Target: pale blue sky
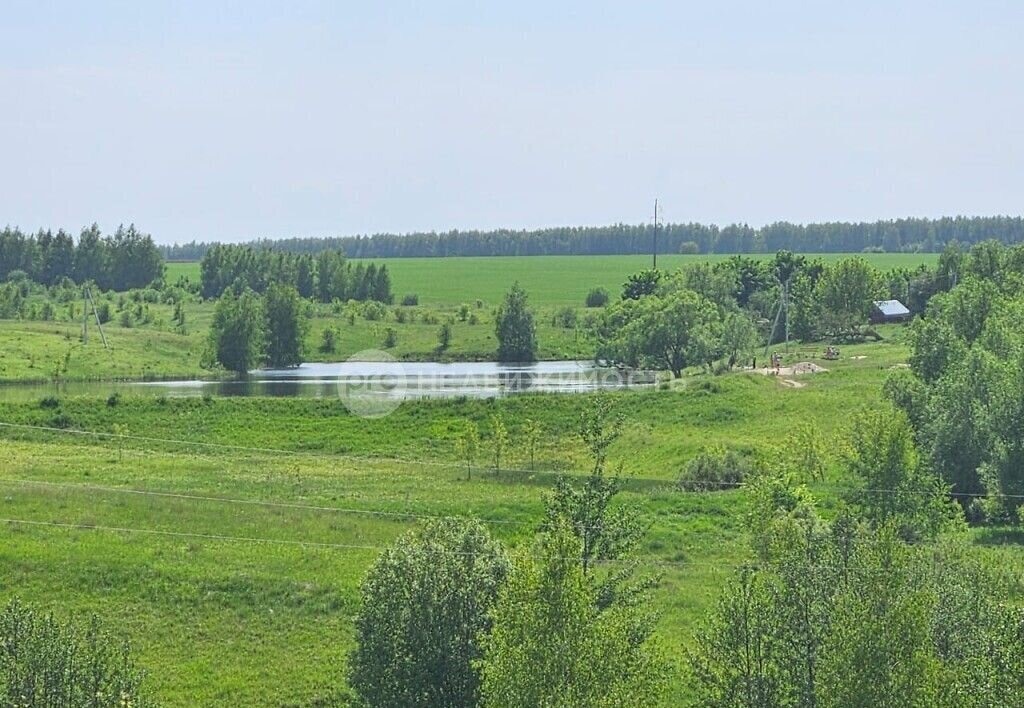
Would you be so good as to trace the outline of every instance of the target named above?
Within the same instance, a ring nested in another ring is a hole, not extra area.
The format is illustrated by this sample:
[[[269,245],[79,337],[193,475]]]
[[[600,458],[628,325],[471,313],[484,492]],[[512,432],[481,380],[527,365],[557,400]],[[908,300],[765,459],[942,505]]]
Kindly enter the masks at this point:
[[[476,3],[198,2],[59,2],[3,0],[0,11],[0,224],[78,228],[95,220],[106,230],[132,220],[162,242],[429,230],[639,222],[648,218],[654,196],[662,198],[669,221],[744,222],[847,220],[963,214],[1021,214],[1024,189],[1024,4],[1017,2],[533,2]]]

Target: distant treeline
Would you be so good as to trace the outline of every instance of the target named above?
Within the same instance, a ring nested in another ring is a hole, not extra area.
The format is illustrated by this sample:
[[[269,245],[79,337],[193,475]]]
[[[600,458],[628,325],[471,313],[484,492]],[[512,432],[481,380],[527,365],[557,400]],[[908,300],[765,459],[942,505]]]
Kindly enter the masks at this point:
[[[995,217],[948,217],[937,219],[904,219],[866,223],[836,222],[804,225],[781,222],[759,228],[743,225],[666,224],[658,227],[658,250],[662,253],[773,253],[779,250],[808,253],[857,252],[876,250],[888,252],[938,252],[953,240],[969,246],[992,238],[1008,244],[1024,242],[1024,218],[1001,216]],[[256,248],[293,253],[315,254],[327,250],[341,250],[351,258],[487,256],[647,254],[653,249],[653,226],[620,224],[600,227],[563,227],[534,230],[452,231],[441,233],[380,234],[367,236],[257,240],[245,244]],[[168,260],[199,260],[214,243],[194,242],[161,248]]]
[[[164,278],[164,264],[162,256],[149,235],[141,233],[132,225],[127,228],[121,227],[111,236],[102,236],[97,224],[82,230],[77,243],[70,234],[62,230],[53,233],[47,229],[28,235],[15,228],[4,228],[0,233],[0,282],[9,279],[12,273],[24,273],[25,277],[48,286],[57,284],[66,278],[78,283],[92,281],[103,290],[125,290],[145,287]]]
[[[326,302],[354,300],[360,301],[373,300],[390,304],[392,299],[390,276],[385,266],[348,262],[340,251],[322,251],[315,256],[303,253],[298,254],[267,250],[248,246],[214,244],[205,252],[200,265],[202,295],[207,298],[219,297],[229,289],[239,294],[247,288],[262,294],[273,284],[283,284],[295,287],[300,296]]]

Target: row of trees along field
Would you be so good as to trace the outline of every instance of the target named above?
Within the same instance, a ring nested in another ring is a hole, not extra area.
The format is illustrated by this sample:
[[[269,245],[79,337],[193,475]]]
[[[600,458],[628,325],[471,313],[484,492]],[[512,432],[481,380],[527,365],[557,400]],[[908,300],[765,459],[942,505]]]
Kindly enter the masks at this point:
[[[217,244],[206,251],[201,260],[201,294],[207,298],[218,297],[230,288],[237,294],[246,288],[262,294],[271,284],[286,284],[294,287],[302,298],[314,298],[324,303],[352,300],[361,301],[372,300],[388,304],[393,301],[390,277],[386,265],[368,264],[348,262],[341,251],[323,251],[315,255],[278,252],[246,246]]]
[[[668,223],[658,227],[658,246],[661,253],[769,253],[781,250],[810,253],[855,252],[874,250],[889,252],[938,252],[954,240],[969,245],[993,238],[1007,244],[1024,241],[1024,218],[999,216],[995,217],[950,217],[935,219],[913,218],[861,223],[831,222],[806,225],[780,222],[758,228],[739,223],[723,227],[693,223]],[[651,225],[616,224],[596,227],[561,227],[532,230],[515,230],[427,232],[346,237],[266,239],[247,244],[263,250],[310,254],[339,249],[352,258],[557,255],[645,254],[651,252],[655,233]],[[217,243],[194,242],[162,248],[168,260],[199,260]]]
[[[50,286],[67,279],[78,283],[93,282],[103,290],[126,290],[146,287],[163,280],[164,266],[162,255],[149,235],[139,232],[134,225],[118,227],[113,235],[103,236],[96,224],[82,230],[77,243],[71,235],[60,229],[56,234],[48,230],[28,235],[15,228],[6,228],[0,232],[0,281],[8,280],[13,273],[22,272],[31,280]]]

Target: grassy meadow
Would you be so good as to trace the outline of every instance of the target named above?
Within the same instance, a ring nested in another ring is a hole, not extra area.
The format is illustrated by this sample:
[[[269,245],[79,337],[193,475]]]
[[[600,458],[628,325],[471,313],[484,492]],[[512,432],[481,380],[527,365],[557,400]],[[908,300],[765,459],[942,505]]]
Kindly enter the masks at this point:
[[[882,341],[842,347],[840,361],[822,361],[823,345],[793,346],[783,364],[813,360],[828,371],[780,378],[739,370],[718,376],[702,373],[642,390],[580,395],[525,394],[492,400],[454,399],[406,402],[384,419],[351,416],[339,400],[291,398],[167,398],[156,395],[68,395],[55,386],[28,396],[0,395],[0,602],[17,595],[63,616],[95,614],[130,637],[162,706],[239,705],[309,707],[345,704],[345,657],[352,648],[361,577],[382,548],[426,517],[476,515],[511,547],[527,543],[542,518],[544,498],[560,475],[584,474],[590,461],[575,433],[580,416],[599,394],[627,421],[608,458],[624,477],[624,501],[637,507],[651,528],[641,551],[643,571],[663,576],[655,595],[659,636],[677,665],[667,703],[677,704],[687,697],[682,664],[693,633],[736,568],[749,557],[746,491],[686,492],[676,485],[688,460],[711,444],[784,460],[799,454],[796,431],[810,429],[826,444],[828,473],[812,486],[827,516],[846,487],[838,457],[846,427],[857,412],[878,402],[883,382],[909,355],[903,326],[881,326]],[[541,358],[586,358],[593,349],[576,330],[554,324],[556,310],[570,305],[582,318],[584,293],[601,284],[615,297],[625,276],[648,263],[644,257],[546,258],[388,260],[396,297],[414,291],[421,299],[414,316],[401,323],[393,306],[385,320],[371,320],[325,305],[316,307],[308,343],[313,359],[336,360],[381,344],[386,327],[397,330],[396,358],[489,358],[494,351],[493,308],[513,280],[524,284],[537,311]],[[115,317],[105,328],[112,349],[105,351],[95,331],[82,343],[79,314],[48,322],[0,321],[0,382],[206,376],[200,358],[214,305],[192,299],[185,304],[186,332],[173,331],[170,305],[147,303],[145,321],[122,327]],[[979,552],[1000,554],[1008,564],[1021,565],[1013,531],[972,531]],[[455,441],[468,422],[476,423],[484,439],[471,475],[455,454]],[[499,473],[492,468],[492,416],[504,419],[512,441]],[[453,345],[443,356],[435,351],[438,321],[453,320]],[[880,267],[913,266],[934,256],[871,256]],[[533,464],[523,444],[528,420],[539,424],[541,435]],[[315,352],[324,328],[337,328],[341,345],[335,353]],[[197,272],[196,264],[170,264],[168,281]],[[460,320],[458,309],[468,303],[477,324]],[[674,266],[694,257],[668,256],[662,262]]]
[[[442,400],[405,403],[392,416],[373,420],[349,415],[339,401],[296,399],[183,399],[127,396],[110,406],[103,397],[64,397],[56,401],[0,401],[0,422],[42,428],[61,426],[66,431],[0,427],[0,535],[0,596],[21,595],[63,613],[94,614],[129,633],[151,674],[150,683],[165,705],[324,705],[344,695],[344,657],[352,645],[352,619],[358,608],[360,578],[381,547],[418,523],[412,516],[474,515],[486,520],[496,535],[512,544],[526,540],[541,519],[543,498],[559,473],[578,474],[589,460],[573,430],[591,395],[528,395],[492,400]],[[717,443],[744,450],[788,449],[795,424],[808,423],[832,441],[855,412],[876,399],[885,376],[907,356],[897,327],[881,343],[845,348],[843,362],[828,362],[830,372],[801,377],[801,389],[750,372],[690,377],[665,388],[605,394],[628,422],[609,457],[626,479],[625,500],[639,508],[652,527],[642,552],[645,570],[664,574],[655,599],[661,615],[658,634],[679,662],[697,624],[730,574],[747,556],[744,491],[684,492],[674,487],[684,462],[704,446]],[[454,439],[467,420],[478,422],[484,447],[470,480],[454,456]],[[507,421],[514,449],[500,474],[490,469],[490,417],[496,413]],[[525,420],[538,421],[543,433],[533,470],[519,441]],[[119,441],[73,434],[74,430],[133,435],[151,439]],[[842,480],[833,475],[819,486],[827,508]],[[259,447],[262,451],[202,446],[198,443]],[[682,677],[677,675],[671,700],[684,696]]]

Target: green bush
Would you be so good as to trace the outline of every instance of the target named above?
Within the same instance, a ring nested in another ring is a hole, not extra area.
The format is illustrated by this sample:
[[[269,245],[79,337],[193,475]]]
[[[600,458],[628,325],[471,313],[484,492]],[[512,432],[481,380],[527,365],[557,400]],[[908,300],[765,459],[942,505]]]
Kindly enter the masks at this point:
[[[43,615],[14,600],[0,615],[0,706],[60,706],[68,708],[144,708],[151,705],[142,689],[143,672],[135,666],[127,642],[102,631],[94,618],[84,630],[69,623],[62,622],[49,615]]]
[[[438,349],[442,351],[447,350],[450,345],[452,337],[452,329],[450,324],[444,323],[440,328],[438,334]]]
[[[322,334],[319,349],[322,353],[334,353],[337,348],[337,344],[338,332],[332,327],[327,327]]]
[[[362,314],[364,318],[369,321],[382,321],[386,319],[388,310],[384,304],[376,301],[369,301],[362,304]]]
[[[552,318],[552,326],[568,329],[574,329],[577,323],[577,314],[574,308],[566,306],[559,309]]]
[[[418,294],[408,294],[402,297],[401,304],[404,306],[417,306],[419,303]]]
[[[733,489],[741,484],[756,469],[753,461],[747,456],[720,446],[715,446],[704,449],[688,463],[678,483],[679,488],[688,491],[712,491]]]
[[[606,289],[598,287],[593,289],[587,294],[585,303],[588,308],[604,307],[609,302],[609,295]]]

